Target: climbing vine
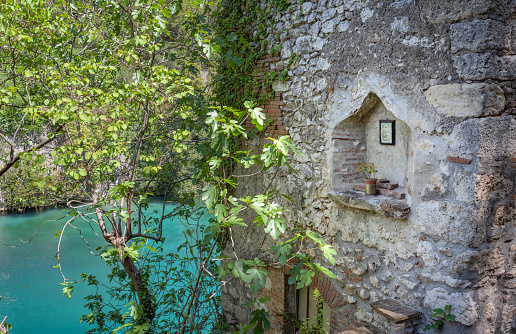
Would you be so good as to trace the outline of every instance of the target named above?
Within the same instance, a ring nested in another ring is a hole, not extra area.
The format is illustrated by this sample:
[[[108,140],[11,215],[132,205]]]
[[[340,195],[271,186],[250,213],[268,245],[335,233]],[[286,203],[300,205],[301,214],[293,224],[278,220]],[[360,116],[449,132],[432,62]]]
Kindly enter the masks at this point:
[[[220,58],[215,68],[216,75],[213,85],[214,98],[218,104],[240,108],[247,101],[253,101],[256,105],[260,105],[273,96],[272,83],[277,80],[287,80],[289,68],[295,61],[295,56],[291,55],[282,69],[259,71],[263,68],[258,60],[265,55],[279,52],[281,48],[279,41],[280,32],[274,30],[275,21],[274,14],[286,11],[301,0],[272,0],[264,2],[257,0],[228,0],[215,14],[216,24],[215,33],[220,50]]]

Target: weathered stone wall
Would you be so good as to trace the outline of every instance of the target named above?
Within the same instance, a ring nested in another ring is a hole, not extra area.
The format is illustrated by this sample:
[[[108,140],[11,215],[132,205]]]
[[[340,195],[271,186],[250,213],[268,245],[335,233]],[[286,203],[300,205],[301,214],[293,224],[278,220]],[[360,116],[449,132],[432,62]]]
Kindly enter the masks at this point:
[[[248,182],[238,190],[242,193],[253,193],[253,189],[271,181],[295,201],[282,203],[291,211],[284,214],[290,227],[299,226],[319,231],[338,252],[336,266],[331,268],[339,277],[331,282],[345,302],[332,308],[332,313],[350,327],[365,325],[373,329],[379,326],[370,303],[387,298],[394,299],[423,313],[418,330],[428,323],[432,309],[450,304],[458,322],[444,324],[443,333],[516,333],[516,211],[515,207],[516,135],[516,2],[512,0],[403,0],[397,1],[321,0],[306,1],[286,13],[277,13],[274,34],[280,31],[281,57],[275,66],[283,66],[292,52],[300,59],[291,66],[290,81],[274,84],[281,110],[282,124],[306,156],[295,156],[292,165],[299,173],[299,177],[285,169]],[[389,166],[360,150],[360,146],[366,135],[363,124],[355,124],[354,118],[375,117],[380,105],[407,127],[407,136],[397,138],[397,145],[407,145],[406,160],[396,158],[397,172],[406,174],[399,190],[406,198],[379,196],[371,199],[352,190],[352,185],[358,181],[355,163],[374,162],[384,169]],[[231,323],[246,322],[250,311],[240,308],[251,294],[242,287],[231,284],[224,288],[223,309]],[[237,230],[236,247],[250,257],[269,250],[270,241],[255,227]],[[397,212],[404,205],[411,208],[408,215]]]

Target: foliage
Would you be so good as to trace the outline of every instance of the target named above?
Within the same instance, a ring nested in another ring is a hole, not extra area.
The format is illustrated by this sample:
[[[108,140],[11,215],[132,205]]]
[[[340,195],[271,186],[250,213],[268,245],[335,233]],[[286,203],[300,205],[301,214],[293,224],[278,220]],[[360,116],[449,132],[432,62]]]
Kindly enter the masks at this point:
[[[304,323],[294,318],[293,319],[298,330],[296,333],[299,334],[328,334],[324,328],[327,321],[324,319],[323,310],[323,301],[322,296],[317,288],[314,291],[313,298],[316,302],[317,312],[315,319],[314,318],[312,322],[307,319]]]
[[[58,187],[65,188],[70,187],[70,180],[67,180],[64,175],[53,173],[41,162],[46,159],[41,155],[35,157],[36,158],[25,165],[21,165],[16,168],[13,168],[0,179],[1,196],[4,202],[3,207],[8,211],[22,210],[28,208],[55,206],[62,203],[63,199],[55,194],[46,193],[41,189],[47,184],[53,184],[57,189]]]
[[[0,132],[9,153],[1,157],[0,178],[17,169],[33,170],[37,164],[46,166],[47,171],[26,176],[44,196],[62,199],[68,205],[70,218],[56,235],[60,243],[66,228],[75,228],[74,221],[81,221],[95,229],[107,243],[100,253],[113,268],[109,290],[114,303],[108,302],[98,294],[91,296],[88,306],[93,313],[82,318],[94,325],[92,332],[104,331],[110,320],[115,326],[108,329],[118,332],[145,332],[174,330],[182,334],[206,322],[198,302],[202,296],[207,307],[216,307],[217,293],[207,294],[211,286],[208,277],[227,283],[229,273],[248,284],[255,295],[266,284],[267,266],[262,260],[241,258],[240,254],[215,258],[224,240],[231,239],[233,227],[255,224],[278,242],[271,252],[283,264],[289,259],[294,260],[291,283],[299,288],[310,285],[313,277],[322,273],[334,277],[331,271],[309,257],[309,251],[319,249],[332,265],[335,252],[319,235],[310,231],[298,232],[289,240],[279,241],[286,229],[281,207],[275,200],[280,194],[272,189],[240,198],[232,196],[238,179],[247,175],[235,175],[236,165],[245,169],[259,165],[262,171],[289,165],[288,156],[299,152],[288,137],[270,138],[259,154],[242,150],[240,144],[252,134],[242,125],[249,118],[258,130],[263,129],[265,116],[256,104],[230,94],[226,100],[222,98],[222,85],[213,89],[220,103],[210,107],[202,90],[189,75],[217,52],[227,59],[228,54],[223,51],[235,36],[214,39],[207,26],[209,13],[215,10],[215,4],[207,0],[168,2],[164,0],[89,1],[11,0],[0,3],[0,54],[5,61],[0,65],[0,114],[9,120]],[[193,249],[189,262],[173,256],[163,258],[152,252],[164,241],[163,226],[174,226],[175,217],[191,218],[199,198],[214,216],[205,230],[186,247]],[[257,22],[258,39],[266,35],[265,28],[271,24],[270,11],[288,8],[288,0],[275,0],[272,7],[258,11],[259,5],[253,1],[245,1],[249,8],[224,4],[217,13],[232,13],[224,28],[236,19],[240,9],[249,13],[237,27],[250,34],[250,28],[242,28],[250,17]],[[267,313],[257,308],[249,325],[258,334],[268,328]],[[57,265],[63,277],[63,294],[71,298],[77,281],[67,278],[59,261],[61,254],[58,246]],[[156,216],[146,214],[151,197],[158,193],[164,195],[164,204]],[[35,133],[38,140],[26,147],[18,144]],[[98,285],[95,277],[85,275],[82,279],[90,284]],[[185,282],[184,290],[162,282]],[[179,316],[174,323],[165,320],[175,311]],[[242,79],[249,83],[249,73],[239,72]],[[252,221],[243,220],[249,212],[257,218]],[[258,53],[243,51],[251,55],[250,67]],[[232,101],[235,108],[223,107],[225,101]],[[184,267],[188,264],[196,267],[187,273]],[[253,91],[254,101],[263,91]],[[37,153],[43,147],[50,150],[44,154]],[[176,206],[166,206],[165,202],[174,202]],[[228,80],[221,69],[222,80]],[[265,45],[256,50],[266,51]],[[236,65],[239,58],[231,58]]]
[[[9,329],[12,329],[12,324],[11,324],[6,321],[7,317],[8,316],[4,316],[2,320],[0,322],[0,333],[7,333]],[[6,294],[3,292],[1,292],[5,294],[0,294],[0,309],[2,308],[1,304],[7,302],[11,301],[11,299],[8,294]],[[0,278],[0,280],[3,279],[10,277],[3,274],[3,278]],[[1,314],[0,317],[1,319]]]
[[[156,318],[147,326],[154,333],[174,333],[180,330],[180,317],[188,302],[188,296],[195,294],[196,298],[191,319],[187,326],[186,331],[218,333],[217,315],[220,311],[218,307],[218,297],[211,298],[220,288],[218,282],[214,280],[205,272],[202,277],[202,282],[198,291],[192,291],[196,270],[209,250],[209,246],[199,243],[203,235],[203,225],[198,221],[202,218],[203,208],[196,208],[187,221],[180,222],[188,227],[185,233],[185,241],[178,249],[176,253],[165,254],[161,245],[142,244],[138,250],[143,253],[138,265],[141,272],[145,273],[145,277],[156,301],[157,309]],[[131,325],[141,311],[133,299],[134,289],[128,276],[117,260],[116,254],[112,254],[107,247],[102,247],[103,256],[112,269],[109,280],[117,283],[103,286],[97,278],[83,273],[83,279],[90,285],[96,287],[97,293],[88,297],[86,307],[92,312],[82,316],[82,320],[91,324],[91,328],[87,333],[101,333],[110,332],[125,333],[133,329]],[[206,267],[209,271],[214,269],[214,261],[209,261]],[[175,223],[180,223],[177,218]]]
[[[445,321],[454,322],[455,322],[456,315],[451,314],[451,305],[445,305],[444,310],[440,308],[437,308],[433,310],[433,314],[431,316],[432,319],[430,323],[425,326],[423,330],[425,331],[433,329],[440,330],[443,328]]]
[[[379,172],[373,162],[368,164],[362,164],[358,167],[358,171],[362,173],[365,179],[375,178],[374,177],[376,172]]]
[[[288,10],[296,2],[287,0],[275,0],[264,2],[253,0],[227,0],[224,5],[219,7],[215,15],[216,22],[215,27],[216,41],[220,49],[218,61],[215,65],[215,70],[217,74],[213,83],[213,95],[217,104],[240,108],[245,101],[251,101],[259,105],[274,95],[271,86],[275,80],[285,81],[290,67],[296,60],[296,57],[292,54],[284,68],[264,71],[258,61],[263,56],[269,53],[280,52],[279,31],[271,39],[269,35],[274,29],[275,22],[272,16],[276,13]]]
[[[7,334],[8,332],[8,330],[12,329],[12,324],[9,323],[4,320],[7,318],[4,318],[0,324],[0,333]]]

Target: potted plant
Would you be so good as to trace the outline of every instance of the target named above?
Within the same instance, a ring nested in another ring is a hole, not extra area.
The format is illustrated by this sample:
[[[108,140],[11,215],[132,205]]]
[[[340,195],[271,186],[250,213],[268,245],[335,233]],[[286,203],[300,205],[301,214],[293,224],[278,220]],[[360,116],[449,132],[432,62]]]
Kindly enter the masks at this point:
[[[377,180],[375,177],[375,173],[378,171],[375,166],[373,162],[368,164],[362,164],[358,167],[358,171],[362,173],[364,175],[366,187],[366,194],[371,195],[376,195],[377,193],[376,186]]]

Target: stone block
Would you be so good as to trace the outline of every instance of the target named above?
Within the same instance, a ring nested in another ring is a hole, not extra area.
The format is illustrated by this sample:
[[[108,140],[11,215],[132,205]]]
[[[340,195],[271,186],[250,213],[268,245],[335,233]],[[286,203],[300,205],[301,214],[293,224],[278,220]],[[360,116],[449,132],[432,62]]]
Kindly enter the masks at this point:
[[[509,47],[510,39],[510,31],[508,27],[500,22],[487,19],[489,20],[477,20],[453,24],[450,29],[451,35],[451,49],[452,53],[456,53],[460,51],[470,51],[475,52],[494,49],[497,50],[501,50]]]
[[[337,334],[374,334],[366,328],[365,327],[361,327],[356,329],[351,330],[347,330],[339,333]]]
[[[293,48],[294,53],[299,55],[303,54],[310,53],[312,52],[311,37],[309,36],[303,36],[298,38],[297,38],[296,42]]]
[[[472,205],[459,205],[451,202],[429,201],[423,203],[417,208],[418,216],[417,223],[422,232],[430,235],[437,236],[452,243],[469,245],[474,241],[476,234],[476,224],[473,215]]]
[[[449,117],[475,117],[499,115],[503,111],[505,104],[505,99],[503,90],[497,85],[493,84],[479,83],[473,83],[471,84],[452,84],[431,86],[425,93],[426,100],[437,109],[441,115]]]
[[[284,59],[288,59],[292,53],[293,52],[292,45],[291,41],[288,40],[282,43],[281,58]]]
[[[373,311],[381,314],[390,320],[397,323],[403,321],[413,318],[421,316],[421,312],[407,306],[396,300],[390,299],[385,299],[370,304]]]
[[[424,301],[424,306],[430,310],[437,308],[445,309],[443,308],[447,305],[451,305],[451,313],[456,315],[456,321],[468,326],[473,325],[477,320],[479,316],[478,309],[478,304],[473,300],[473,296],[469,293],[465,292],[448,294],[448,292],[442,288],[435,288],[435,289],[428,291]]]
[[[474,202],[475,198],[476,182],[476,178],[475,174],[466,172],[460,168],[454,175],[454,182],[453,187],[456,194],[456,199],[459,201],[470,203]]]
[[[494,8],[499,5],[500,0],[456,0],[452,1],[448,0],[422,0],[420,3],[421,12],[422,16],[429,20],[430,22],[438,24],[449,22],[453,22],[475,18],[482,14],[487,13]]]
[[[310,14],[314,6],[315,5],[311,2],[306,2],[302,4],[302,11],[303,15],[307,15]]]
[[[374,320],[372,325],[383,333],[402,334],[416,333],[419,320],[421,316],[421,312],[409,307],[394,299],[385,299],[373,303],[370,305],[373,310],[373,316]]]
[[[458,155],[462,158],[464,158],[464,155],[475,154],[479,151],[481,127],[480,120],[476,119],[469,119],[459,124],[454,127],[452,132],[449,137],[449,142],[448,142],[450,150],[454,155]],[[456,161],[448,160],[452,162],[458,162]]]
[[[288,91],[290,87],[290,82],[276,81],[272,83],[272,89],[276,92],[284,92]]]
[[[501,68],[501,67],[494,63],[495,55],[490,53],[468,53],[463,55],[453,57],[454,66],[460,78],[464,80],[484,80],[490,78],[498,78]]]

